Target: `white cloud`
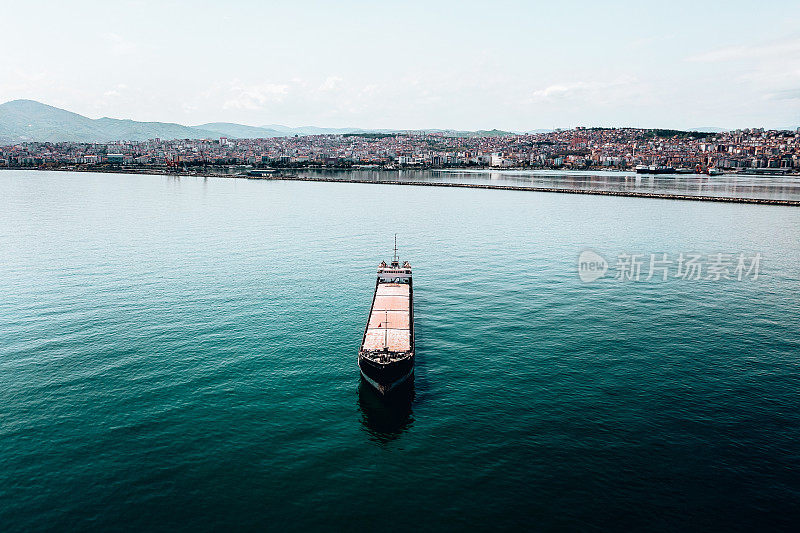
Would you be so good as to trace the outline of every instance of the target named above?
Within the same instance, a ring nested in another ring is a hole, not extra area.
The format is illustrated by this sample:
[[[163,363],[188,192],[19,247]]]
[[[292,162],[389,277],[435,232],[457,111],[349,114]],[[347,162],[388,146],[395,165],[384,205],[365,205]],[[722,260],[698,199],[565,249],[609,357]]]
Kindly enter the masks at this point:
[[[320,86],[318,90],[323,92],[332,91],[337,89],[341,87],[342,83],[342,78],[335,76],[328,76]]]
[[[128,92],[128,85],[120,83],[113,88],[108,90],[103,93],[103,96],[109,98],[114,98],[119,97]]]
[[[792,109],[800,100],[800,37],[794,37],[764,42],[751,46],[734,46],[713,50],[687,58],[688,61],[709,64],[709,68],[728,69],[727,79],[731,80],[738,86],[739,100],[752,102],[758,101],[773,102],[774,109],[783,108],[783,116],[790,120],[797,120],[796,116],[790,119],[794,113]],[[749,92],[749,98],[740,96],[744,93],[743,89]]]
[[[711,63],[729,61],[754,60],[768,59],[785,60],[791,57],[800,57],[800,38],[793,38],[752,46],[747,46],[741,45],[716,49],[688,57],[687,60],[694,62],[706,62]]]
[[[243,84],[238,80],[234,80],[231,84],[229,91],[230,96],[226,99],[223,105],[223,109],[235,109],[260,110],[269,104],[282,102],[289,93],[290,86],[287,84],[265,83],[257,84]]]
[[[766,98],[770,100],[786,101],[787,100],[793,101],[795,100],[800,101],[800,88],[792,89],[782,90],[771,93],[768,94]]]
[[[566,101],[579,101],[600,104],[607,103],[631,96],[639,92],[640,87],[636,79],[629,76],[624,76],[613,80],[579,81],[556,83],[530,93],[526,103],[538,103]]]
[[[137,52],[140,47],[135,42],[131,41],[116,33],[110,32],[102,34],[102,36],[107,45],[107,50],[111,52],[114,55],[128,55]]]

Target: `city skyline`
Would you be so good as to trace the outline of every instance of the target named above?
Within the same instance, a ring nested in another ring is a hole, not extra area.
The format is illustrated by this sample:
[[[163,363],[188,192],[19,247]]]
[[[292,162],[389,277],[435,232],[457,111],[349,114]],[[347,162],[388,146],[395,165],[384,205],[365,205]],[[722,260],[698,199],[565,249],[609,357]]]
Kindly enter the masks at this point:
[[[594,129],[577,128],[529,135],[449,136],[439,133],[348,134],[342,135],[284,136],[254,139],[208,138],[106,142],[32,142],[0,147],[0,167],[53,169],[102,168],[112,167],[132,172],[151,170],[197,173],[207,171],[209,166],[239,173],[257,168],[269,173],[281,168],[380,168],[389,170],[423,168],[564,169],[578,170],[601,169],[631,170],[654,164],[662,174],[680,168],[682,173],[718,173],[722,171],[753,173],[788,174],[800,167],[800,127],[797,132],[756,129],[723,133],[679,132],[670,130]]]
[[[231,122],[256,126],[271,125],[375,128],[527,131],[582,126],[738,129],[750,127],[793,129],[800,125],[800,31],[800,6],[790,2],[769,2],[776,16],[767,24],[755,23],[750,5],[740,1],[703,7],[684,2],[652,7],[623,1],[612,8],[577,1],[557,5],[505,2],[488,11],[477,4],[452,3],[385,5],[345,2],[332,6],[314,2],[262,5],[254,2],[200,3],[137,1],[109,5],[86,1],[66,6],[34,3],[4,7],[4,31],[0,36],[0,45],[23,52],[1,57],[0,102],[29,98],[95,118],[104,117],[196,125],[211,122]]]

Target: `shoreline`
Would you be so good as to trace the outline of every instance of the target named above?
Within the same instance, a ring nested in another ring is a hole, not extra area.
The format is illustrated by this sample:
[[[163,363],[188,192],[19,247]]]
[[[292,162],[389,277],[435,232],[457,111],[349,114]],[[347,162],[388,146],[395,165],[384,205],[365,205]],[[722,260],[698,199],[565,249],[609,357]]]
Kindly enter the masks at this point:
[[[505,185],[432,182],[387,180],[383,181],[371,181],[351,179],[341,179],[291,175],[272,175],[254,176],[239,174],[196,173],[188,174],[176,174],[158,171],[104,170],[72,169],[33,169],[0,169],[1,170],[30,170],[46,172],[105,173],[114,174],[157,175],[171,177],[195,177],[237,179],[272,181],[293,181],[387,185],[425,186],[430,187],[450,187],[495,190],[575,194],[678,200],[720,202],[800,207],[800,200],[792,200],[701,195],[692,195],[668,193],[654,193],[638,191],[594,190],[587,189],[544,187],[528,187]]]

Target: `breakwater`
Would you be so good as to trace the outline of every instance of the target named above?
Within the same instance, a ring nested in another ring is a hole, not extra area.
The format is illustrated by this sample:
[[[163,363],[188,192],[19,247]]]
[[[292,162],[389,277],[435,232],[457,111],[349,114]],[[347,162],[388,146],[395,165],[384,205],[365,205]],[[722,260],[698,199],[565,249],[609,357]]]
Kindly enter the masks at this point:
[[[411,181],[387,180],[371,181],[352,179],[311,177],[303,176],[271,175],[267,176],[243,176],[248,179],[280,181],[339,182],[346,183],[439,187],[453,187],[464,188],[558,193],[650,198],[678,200],[704,201],[777,205],[800,207],[800,201],[794,200],[721,196],[646,192],[640,191],[598,190],[575,188],[543,187],[531,187],[507,185]]]
[[[127,174],[164,175],[180,177],[231,178],[256,180],[289,181],[326,182],[437,187],[450,187],[558,193],[567,194],[577,194],[681,200],[773,205],[800,207],[800,200],[795,200],[775,198],[743,197],[701,194],[684,194],[668,192],[655,192],[601,189],[591,189],[576,187],[522,186],[493,184],[444,182],[435,181],[399,180],[385,179],[371,180],[336,177],[319,177],[279,174],[262,175],[226,174],[215,172],[170,173],[162,170],[146,169],[137,170],[125,169],[102,170],[107,174]],[[76,168],[72,169],[30,169],[31,171],[46,172],[72,172],[89,173],[98,172],[97,170]],[[20,169],[1,169],[11,171]]]

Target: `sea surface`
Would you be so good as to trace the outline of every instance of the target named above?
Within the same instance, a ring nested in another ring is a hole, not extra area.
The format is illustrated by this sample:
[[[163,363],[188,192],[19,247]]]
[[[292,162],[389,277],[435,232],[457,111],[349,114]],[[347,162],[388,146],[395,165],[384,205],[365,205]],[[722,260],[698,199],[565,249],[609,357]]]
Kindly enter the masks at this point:
[[[710,176],[699,174],[637,174],[631,171],[604,171],[600,170],[580,171],[558,170],[477,169],[441,170],[384,170],[364,168],[352,170],[339,170],[323,169],[299,170],[297,175],[329,179],[344,179],[370,182],[391,181],[429,182],[524,187],[534,189],[558,189],[629,192],[676,195],[726,197],[800,201],[800,176],[792,175],[781,176],[733,174]]]
[[[709,531],[793,530],[800,513],[800,208],[515,191],[4,170],[0,175],[0,531],[11,532],[50,530],[454,530]],[[360,382],[356,361],[380,260],[389,259],[395,232],[401,257],[414,267],[417,372],[413,386],[386,402]],[[757,271],[732,279],[684,279],[675,271],[645,279],[649,258],[691,254],[760,257]],[[578,255],[589,249],[609,262],[608,274],[590,283],[578,278]],[[625,279],[622,258],[639,254],[645,259],[641,278]]]

